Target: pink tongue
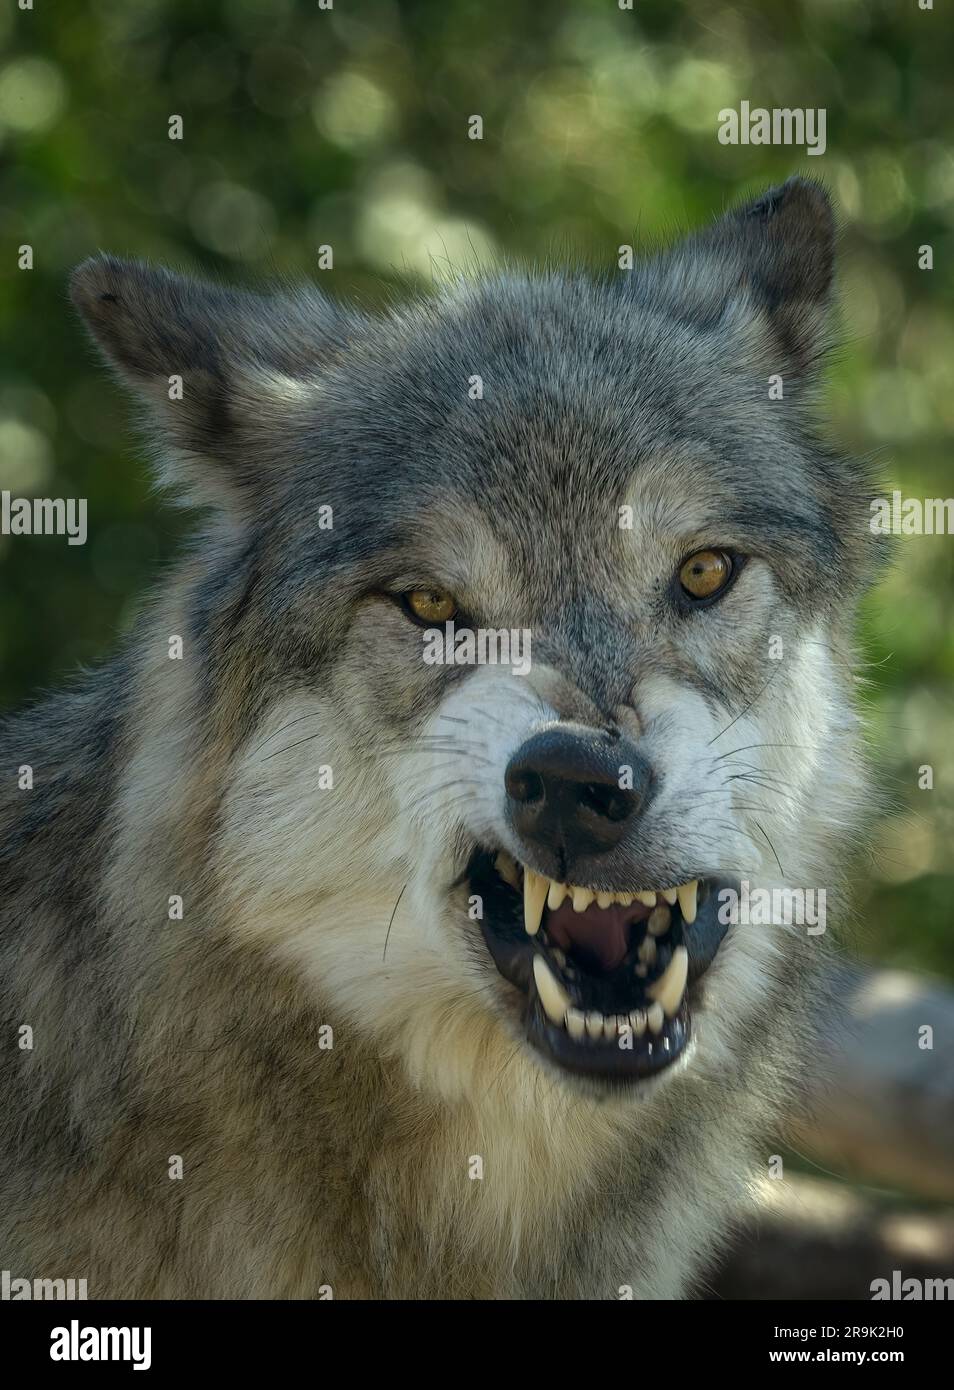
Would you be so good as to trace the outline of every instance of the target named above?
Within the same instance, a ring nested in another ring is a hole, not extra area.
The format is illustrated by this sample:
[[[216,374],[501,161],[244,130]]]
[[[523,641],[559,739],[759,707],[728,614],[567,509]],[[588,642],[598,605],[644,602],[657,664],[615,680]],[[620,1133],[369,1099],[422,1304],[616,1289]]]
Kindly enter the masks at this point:
[[[631,924],[648,916],[651,909],[637,902],[628,907],[616,904],[602,910],[592,903],[584,912],[575,912],[568,898],[559,907],[546,913],[546,931],[557,946],[565,950],[577,950],[585,964],[591,964],[605,972],[610,972],[621,964],[630,946]]]

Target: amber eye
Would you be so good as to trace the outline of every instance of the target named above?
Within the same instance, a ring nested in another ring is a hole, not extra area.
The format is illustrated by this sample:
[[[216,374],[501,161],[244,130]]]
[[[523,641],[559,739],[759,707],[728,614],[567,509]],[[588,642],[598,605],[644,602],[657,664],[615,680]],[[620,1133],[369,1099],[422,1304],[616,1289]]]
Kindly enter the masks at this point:
[[[408,593],[403,596],[404,601],[412,616],[424,623],[443,623],[451,620],[457,612],[457,605],[453,597],[443,590],[420,589]]]
[[[713,596],[724,588],[732,574],[733,566],[730,557],[722,551],[704,550],[693,555],[686,560],[679,571],[679,580],[684,592],[693,599],[702,600]]]

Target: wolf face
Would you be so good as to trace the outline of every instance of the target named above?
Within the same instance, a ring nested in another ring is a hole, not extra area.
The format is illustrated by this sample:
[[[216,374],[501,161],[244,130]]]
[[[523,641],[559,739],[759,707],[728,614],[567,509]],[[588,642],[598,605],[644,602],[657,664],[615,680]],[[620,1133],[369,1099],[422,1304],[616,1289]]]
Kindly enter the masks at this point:
[[[26,1278],[62,1267],[88,1278],[91,1297],[314,1297],[328,1283],[339,1297],[677,1297],[718,1242],[809,1042],[816,968],[826,940],[803,927],[728,920],[723,896],[742,885],[836,890],[841,842],[858,821],[863,781],[851,698],[853,605],[872,568],[867,478],[816,440],[809,420],[832,280],[832,214],[820,189],[798,179],[613,279],[508,276],[459,284],[376,317],[335,306],[314,290],[270,296],[228,291],[106,257],[79,267],[72,295],[99,345],[144,403],[163,481],[203,510],[194,540],[109,663],[0,727],[0,763],[36,771],[29,792],[0,779],[0,990],[6,1015],[33,1030],[35,1050],[0,1049],[0,1243]],[[185,1163],[182,1183],[161,1180],[167,1153]],[[478,1155],[489,1180],[468,1181]]]
[[[288,299],[231,294],[109,258],[89,262],[76,274],[73,296],[107,353],[142,392],[160,423],[164,478],[213,511],[196,553],[186,641],[201,646],[201,668],[165,697],[171,710],[200,707],[203,737],[224,747],[208,851],[219,917],[236,939],[256,941],[295,967],[388,1052],[403,1057],[417,1083],[454,1098],[506,1055],[531,1103],[533,1077],[625,1102],[688,1070],[713,1078],[771,1042],[773,1013],[808,961],[796,928],[726,926],[719,893],[741,881],[823,887],[833,873],[832,838],[855,820],[859,781],[848,681],[852,604],[867,571],[865,479],[814,440],[807,417],[832,280],[832,215],[820,189],[796,179],[666,254],[601,283],[557,275],[462,284],[376,320],[336,309],[312,292]],[[530,669],[428,662],[424,655],[449,620],[466,631],[529,634]]]

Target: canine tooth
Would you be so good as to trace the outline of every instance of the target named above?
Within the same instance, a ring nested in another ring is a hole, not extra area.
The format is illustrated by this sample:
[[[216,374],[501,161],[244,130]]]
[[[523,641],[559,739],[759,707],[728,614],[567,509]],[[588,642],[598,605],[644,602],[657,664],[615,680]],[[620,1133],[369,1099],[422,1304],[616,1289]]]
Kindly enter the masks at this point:
[[[646,1014],[649,1030],[655,1034],[661,1033],[664,1022],[664,1013],[661,1003],[655,1002],[650,1007]]]
[[[639,891],[633,896],[643,904],[649,907],[655,907],[656,903],[656,893],[653,891]]]
[[[652,912],[649,917],[647,923],[648,932],[653,936],[661,936],[667,931],[671,923],[671,914],[668,907],[664,904],[659,904]]]
[[[614,900],[614,894],[607,892],[598,892],[596,895],[597,906],[602,909],[608,908]]]
[[[657,955],[657,951],[655,939],[648,934],[641,943],[638,949],[638,956],[639,960],[649,965],[654,963]]]
[[[538,953],[534,955],[533,966],[534,976],[537,990],[541,1003],[547,1016],[552,1022],[562,1025],[570,1004],[569,996],[556,979],[542,955]]]
[[[586,1016],[586,1025],[587,1031],[591,1037],[596,1038],[602,1036],[604,1021],[603,1015],[597,1011],[591,1011]]]
[[[519,873],[517,864],[513,857],[504,851],[500,851],[494,861],[494,865],[499,875],[515,889],[519,889]]]
[[[661,890],[661,895],[669,906],[673,906],[676,904],[678,891],[675,887]]]
[[[677,894],[681,913],[686,924],[692,924],[696,918],[697,906],[697,879],[678,887]]]
[[[567,886],[551,881],[549,887],[546,900],[548,907],[552,910],[558,908],[563,901],[568,892]]]
[[[547,898],[548,888],[548,880],[527,868],[524,877],[524,901],[525,931],[533,937],[539,931],[544,904]]]
[[[645,1033],[647,1025],[647,1016],[645,1011],[641,1010],[634,1010],[630,1012],[628,1017],[630,1026],[637,1037],[641,1036]]]
[[[572,1040],[578,1041],[584,1037],[586,1030],[586,1015],[581,1011],[570,1007],[566,1012],[565,1026]]]
[[[664,974],[647,989],[648,995],[662,1007],[666,1016],[671,1018],[676,1013],[685,991],[688,972],[688,954],[685,946],[679,946],[674,950],[672,958]]]
[[[584,911],[593,901],[596,895],[590,890],[585,888],[575,887],[572,890],[572,903],[574,912],[579,913]]]

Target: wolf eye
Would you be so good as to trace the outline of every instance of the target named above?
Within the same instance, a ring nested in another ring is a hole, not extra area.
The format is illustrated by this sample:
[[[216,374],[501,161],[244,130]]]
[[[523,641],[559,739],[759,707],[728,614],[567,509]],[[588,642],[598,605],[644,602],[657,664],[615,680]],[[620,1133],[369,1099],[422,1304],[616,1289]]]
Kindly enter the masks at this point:
[[[455,599],[444,590],[419,589],[402,595],[402,601],[411,616],[422,623],[437,624],[449,621],[456,615],[458,608]]]
[[[725,587],[733,573],[733,564],[731,559],[725,552],[712,550],[703,550],[689,557],[679,569],[679,581],[684,592],[691,598],[698,600],[707,599],[717,594]]]

